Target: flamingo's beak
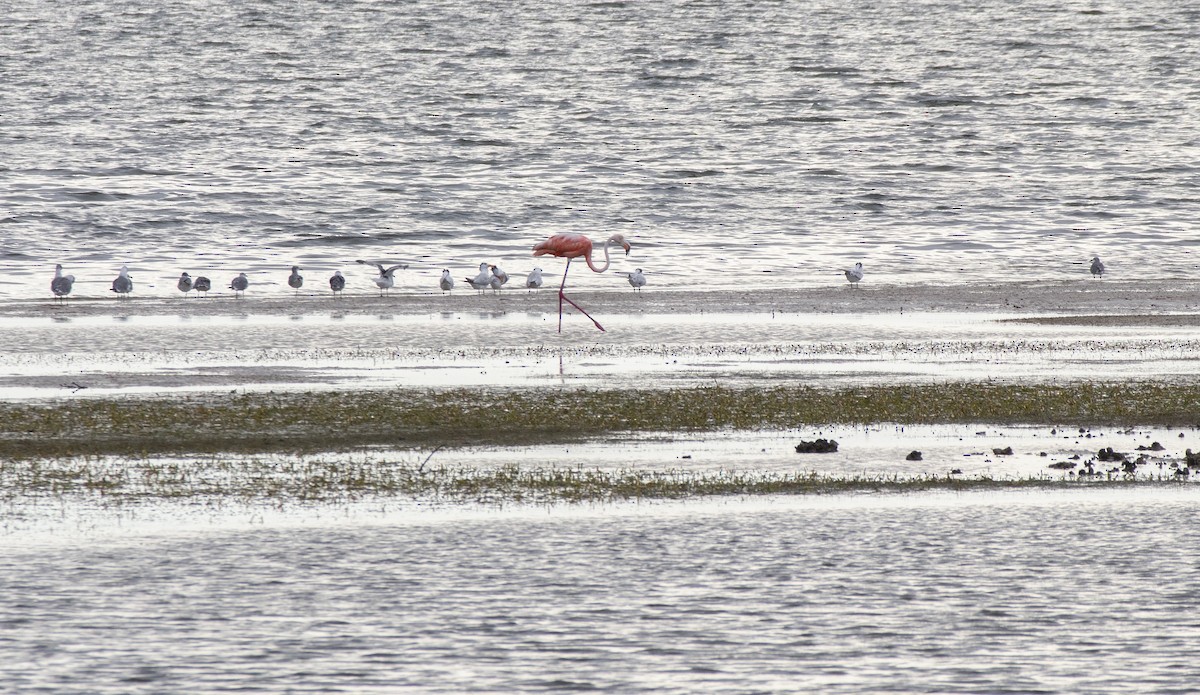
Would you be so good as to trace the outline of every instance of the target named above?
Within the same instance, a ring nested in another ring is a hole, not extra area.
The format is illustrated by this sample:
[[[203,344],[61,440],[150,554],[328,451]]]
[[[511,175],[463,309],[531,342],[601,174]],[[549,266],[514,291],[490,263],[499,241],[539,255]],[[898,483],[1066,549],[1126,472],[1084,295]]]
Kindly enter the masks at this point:
[[[628,255],[631,249],[631,245],[626,241],[622,241],[622,245],[625,251],[625,254]]]

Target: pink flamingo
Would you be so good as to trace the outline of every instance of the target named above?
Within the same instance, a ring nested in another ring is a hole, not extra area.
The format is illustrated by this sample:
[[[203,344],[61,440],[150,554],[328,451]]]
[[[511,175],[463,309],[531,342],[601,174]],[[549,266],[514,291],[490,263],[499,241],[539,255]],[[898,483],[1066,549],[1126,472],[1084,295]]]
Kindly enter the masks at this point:
[[[592,259],[593,243],[587,236],[571,233],[563,233],[554,235],[533,247],[533,256],[551,255],[568,258],[559,292],[559,317],[558,332],[561,334],[563,302],[566,301],[590,319],[598,330],[605,331],[601,324],[577,304],[565,296],[564,289],[571,261],[582,256],[591,270],[597,273],[604,273],[610,266],[609,245],[621,245],[627,255],[631,247],[621,234],[614,234],[605,243],[603,248],[605,257],[604,265],[597,268]]]

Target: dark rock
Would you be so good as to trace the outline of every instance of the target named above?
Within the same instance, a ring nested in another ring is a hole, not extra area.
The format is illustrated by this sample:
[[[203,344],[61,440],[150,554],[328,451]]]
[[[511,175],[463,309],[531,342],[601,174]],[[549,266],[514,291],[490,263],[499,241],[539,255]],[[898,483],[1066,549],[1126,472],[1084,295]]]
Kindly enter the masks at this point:
[[[838,443],[834,440],[827,440],[822,438],[814,441],[803,441],[795,447],[796,453],[831,453],[838,451]]]
[[[1195,453],[1194,454],[1190,448],[1185,451],[1185,460],[1188,468],[1200,468],[1200,454]]]
[[[1136,462],[1127,460],[1122,463],[1121,468],[1123,472],[1128,474],[1135,473],[1137,464]]]
[[[1013,451],[1011,446],[1003,448],[993,448],[993,454],[998,456],[1007,455],[1013,455]]]
[[[959,468],[955,468],[950,471],[951,476],[952,475],[961,475],[963,471]]]
[[[1098,451],[1097,458],[1098,460],[1104,462],[1122,462],[1126,460],[1126,456],[1122,453],[1113,451],[1112,447],[1108,447]]]
[[[1139,451],[1162,451],[1166,448],[1158,442],[1154,441],[1149,447],[1143,445],[1139,445],[1136,450]]]
[[[922,461],[922,452],[914,450],[909,453],[906,457],[906,460],[911,461]]]
[[[1065,461],[1060,461],[1049,464],[1048,468],[1063,470],[1069,470],[1075,468],[1076,466],[1075,462]]]

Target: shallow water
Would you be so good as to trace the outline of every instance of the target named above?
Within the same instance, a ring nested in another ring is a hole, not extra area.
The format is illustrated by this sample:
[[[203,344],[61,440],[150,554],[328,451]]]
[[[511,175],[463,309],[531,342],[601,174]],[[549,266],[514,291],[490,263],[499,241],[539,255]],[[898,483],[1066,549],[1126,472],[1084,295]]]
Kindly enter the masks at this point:
[[[399,276],[404,287],[434,289],[442,267],[461,279],[486,260],[523,276],[533,265],[531,246],[553,232],[626,233],[636,249],[613,270],[645,269],[651,286],[798,286],[845,282],[838,270],[861,260],[871,282],[996,281],[1084,276],[1092,254],[1104,256],[1113,277],[1195,277],[1196,112],[1190,106],[1200,92],[1196,11],[1165,0],[1129,4],[988,0],[965,5],[939,3],[553,2],[526,0],[498,5],[455,0],[258,3],[218,8],[190,0],[146,6],[127,0],[87,0],[66,6],[16,0],[0,18],[0,57],[6,76],[0,172],[0,297],[46,296],[56,261],[78,278],[76,295],[105,296],[121,262],[130,264],[137,294],[170,295],[180,271],[209,275],[220,293],[240,270],[250,273],[252,293],[283,295],[290,265],[302,265],[312,288],[340,268],[355,291],[372,287],[358,259],[412,262]],[[591,287],[621,286],[624,278],[577,270],[574,282]]]
[[[1012,324],[1003,320],[1016,314],[933,312],[873,313],[696,313],[604,315],[607,332],[594,331],[582,316],[567,316],[568,332],[556,334],[552,301],[549,297],[518,310],[516,306],[492,313],[303,313],[291,315],[167,315],[19,317],[6,319],[13,329],[0,357],[0,398],[92,397],[119,394],[166,394],[185,391],[346,389],[410,387],[664,387],[718,384],[736,386],[809,383],[863,387],[883,381],[999,380],[1192,379],[1200,346],[1191,325]]]
[[[389,692],[406,686],[424,691],[783,692],[1128,692],[1132,683],[1155,692],[1186,692],[1200,672],[1185,656],[1199,635],[1195,535],[1179,531],[1192,523],[1198,498],[1190,489],[1074,494],[935,495],[731,500],[701,504],[645,504],[606,508],[378,515],[377,519],[179,533],[6,549],[0,582],[0,679],[20,692],[134,692],[243,690]]]

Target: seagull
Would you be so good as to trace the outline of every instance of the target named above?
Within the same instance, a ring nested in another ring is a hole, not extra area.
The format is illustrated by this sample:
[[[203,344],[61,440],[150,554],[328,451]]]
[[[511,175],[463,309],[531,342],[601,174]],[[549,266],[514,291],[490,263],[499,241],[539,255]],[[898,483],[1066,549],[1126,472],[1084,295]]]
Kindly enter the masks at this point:
[[[542,269],[536,266],[528,275],[526,279],[526,288],[535,289],[541,288],[543,284]]]
[[[73,275],[62,275],[62,264],[57,264],[54,277],[51,283],[51,289],[56,298],[65,298],[72,290],[73,284],[75,279]]]
[[[451,271],[448,269],[443,269],[439,284],[440,287],[443,292],[451,292],[454,286],[454,281],[451,275]]]
[[[1091,261],[1090,271],[1093,276],[1101,279],[1106,268],[1098,256],[1095,256]]]
[[[129,294],[133,288],[133,284],[128,272],[127,265],[122,265],[117,278],[113,280],[111,291],[112,291],[123,297]]]
[[[640,293],[642,288],[646,283],[646,279],[643,273],[642,269],[638,268],[634,272],[626,274],[629,283],[634,289]]]
[[[845,275],[852,287],[857,287],[859,282],[863,279],[863,267],[861,262],[855,264],[854,268],[850,270],[844,270]]]
[[[376,263],[372,263],[362,260],[357,260],[357,263],[367,265],[373,265],[379,269],[380,275],[373,279],[380,291],[381,296],[395,285],[394,272],[399,269],[408,269],[408,264],[399,264],[386,268],[382,264]]]
[[[235,291],[235,296],[242,294],[248,288],[249,282],[246,274],[242,272],[231,281],[230,288]]]
[[[346,282],[345,278],[340,271],[335,271],[334,275],[329,278],[329,284],[331,289],[335,294],[340,292],[344,289]]]
[[[506,284],[509,280],[508,274],[496,265],[490,265],[489,267],[494,277],[498,280],[500,285]],[[493,281],[493,289],[499,289]]]
[[[211,280],[204,276],[199,276],[194,279],[193,287],[198,293],[202,292],[206,294],[211,288]]]
[[[183,292],[186,298],[188,292],[193,289],[193,281],[188,272],[183,272],[181,275],[177,284],[179,291]]]
[[[299,273],[300,268],[294,265],[291,269],[291,273],[288,279],[288,285],[298,292],[303,284],[303,278]]]
[[[478,291],[482,291],[491,286],[493,276],[488,263],[480,263],[479,272],[474,278],[466,278],[466,280],[472,287]]]

